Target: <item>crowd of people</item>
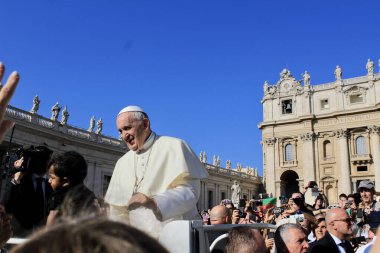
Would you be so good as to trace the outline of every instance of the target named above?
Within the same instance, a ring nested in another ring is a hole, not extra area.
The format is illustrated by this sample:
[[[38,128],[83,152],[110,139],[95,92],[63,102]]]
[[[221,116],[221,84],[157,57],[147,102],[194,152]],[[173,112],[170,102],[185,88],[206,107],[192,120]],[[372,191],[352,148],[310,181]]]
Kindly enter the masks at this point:
[[[143,109],[137,106],[127,106],[117,114],[116,124],[122,138],[126,143],[130,151],[120,158],[116,165],[105,200],[97,198],[93,192],[85,186],[84,181],[87,174],[87,164],[83,156],[74,150],[55,155],[47,146],[31,147],[18,153],[1,200],[0,213],[0,248],[4,247],[7,241],[12,235],[27,238],[26,241],[12,248],[10,252],[143,252],[169,252],[156,240],[163,226],[174,220],[190,220],[203,218],[204,225],[217,227],[221,224],[236,224],[229,230],[227,240],[221,248],[215,248],[215,252],[239,253],[248,252],[276,252],[283,253],[313,252],[337,252],[380,252],[380,240],[376,241],[377,229],[380,223],[380,204],[375,199],[374,183],[369,181],[360,181],[358,193],[347,195],[343,193],[339,195],[339,204],[329,205],[328,200],[322,191],[315,199],[315,203],[306,203],[304,195],[310,184],[305,187],[302,192],[293,192],[287,200],[283,195],[278,206],[266,205],[272,201],[246,200],[244,206],[234,206],[233,201],[226,199],[210,210],[197,213],[196,206],[200,190],[200,180],[207,177],[207,173],[192,150],[184,141],[170,137],[157,135],[151,130],[149,117]],[[4,119],[5,110],[18,84],[19,74],[13,71],[3,87],[1,83],[5,72],[4,64],[0,64],[0,142],[6,133],[15,124],[11,121]],[[259,224],[262,223],[276,225],[276,229],[264,227],[257,229],[245,224]]]
[[[358,188],[360,192],[353,194],[340,194],[338,203],[330,205],[325,195],[320,191],[313,204],[306,203],[304,195],[309,188],[309,184],[300,192],[293,192],[289,199],[279,198],[277,206],[263,206],[263,200],[255,200],[245,201],[246,205],[242,207],[235,207],[231,200],[227,199],[221,201],[220,205],[215,206],[210,210],[201,212],[204,224],[217,226],[221,224],[249,224],[262,223],[273,224],[277,226],[277,230],[262,229],[256,246],[265,242],[265,248],[258,252],[284,252],[288,253],[307,252],[315,253],[320,252],[357,252],[361,253],[370,251],[376,239],[377,228],[380,224],[380,204],[376,200],[374,183],[370,181],[361,181]],[[257,251],[243,251],[245,243],[240,241],[241,250],[236,250],[235,246],[233,251],[228,251],[233,246],[227,246],[230,244],[235,245],[236,231],[231,231],[224,252],[255,252]],[[219,248],[214,252],[222,252]],[[249,231],[245,236],[251,236]],[[244,236],[239,239],[243,240]]]

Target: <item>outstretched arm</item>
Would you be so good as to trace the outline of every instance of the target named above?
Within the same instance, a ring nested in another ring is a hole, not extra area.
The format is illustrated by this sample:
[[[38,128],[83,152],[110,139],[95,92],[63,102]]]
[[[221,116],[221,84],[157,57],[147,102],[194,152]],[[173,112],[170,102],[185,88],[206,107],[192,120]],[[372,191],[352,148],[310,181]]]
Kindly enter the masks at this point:
[[[2,85],[2,80],[4,76],[5,72],[5,67],[1,62],[0,64],[0,142],[2,141],[4,137],[8,130],[12,128],[14,124],[14,122],[10,120],[5,120],[4,117],[7,105],[8,105],[11,98],[16,89],[19,79],[19,75],[16,71],[12,72],[10,76],[8,78],[4,86]]]

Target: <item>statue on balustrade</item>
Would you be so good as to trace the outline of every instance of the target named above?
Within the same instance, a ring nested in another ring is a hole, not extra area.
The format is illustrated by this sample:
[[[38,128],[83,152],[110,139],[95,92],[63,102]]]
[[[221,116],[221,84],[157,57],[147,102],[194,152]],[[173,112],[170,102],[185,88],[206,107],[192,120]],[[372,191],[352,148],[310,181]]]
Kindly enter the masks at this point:
[[[238,180],[234,180],[234,184],[231,187],[231,198],[232,202],[236,208],[237,206],[238,208],[240,197],[241,199],[241,190],[240,186],[237,181]]]
[[[51,108],[51,111],[52,113],[51,120],[56,121],[58,120],[58,116],[61,109],[61,107],[58,102]]]
[[[62,114],[61,123],[60,121],[61,125],[65,126],[66,124],[67,126],[67,122],[70,115],[67,109],[67,106],[65,106],[63,112],[62,110]]]
[[[235,169],[239,172],[241,172],[242,168],[241,164],[239,163],[237,163],[237,169]]]
[[[304,85],[305,87],[310,86],[310,76],[308,72],[309,71],[305,71],[303,75],[303,79]]]
[[[264,92],[264,95],[267,95],[269,90],[269,85],[268,81],[265,81],[264,84],[263,88]]]
[[[90,124],[88,130],[86,131],[90,132],[93,132],[95,125],[95,118],[93,115],[90,120]]]
[[[207,156],[205,151],[203,151],[203,163],[207,163]]]
[[[373,76],[374,74],[374,62],[370,59],[369,58],[366,65],[367,73],[368,71],[367,75],[369,76]]]
[[[103,122],[101,118],[97,121],[97,127],[96,134],[101,134],[103,126]]]
[[[220,167],[220,157],[218,156],[217,155],[216,166]]]
[[[35,114],[37,113],[39,109],[40,101],[38,95],[36,95],[33,100],[33,105],[30,111],[30,113]]]
[[[231,168],[231,162],[232,161],[228,160],[226,162],[226,169],[230,170]]]
[[[338,65],[337,65],[335,70],[334,73],[337,81],[341,81],[342,79],[342,70],[340,66]]]

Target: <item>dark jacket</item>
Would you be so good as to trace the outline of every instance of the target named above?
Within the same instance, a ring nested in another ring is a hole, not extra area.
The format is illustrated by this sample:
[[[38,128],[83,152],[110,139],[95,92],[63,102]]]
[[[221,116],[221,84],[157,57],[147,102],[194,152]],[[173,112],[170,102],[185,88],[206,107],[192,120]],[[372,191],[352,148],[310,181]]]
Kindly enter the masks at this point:
[[[326,232],[325,236],[310,247],[308,252],[313,253],[340,253],[338,247],[329,232]],[[354,251],[351,245],[347,240],[345,244],[348,253],[354,253]]]
[[[31,230],[45,224],[46,220],[47,202],[50,195],[52,191],[52,189],[46,179],[45,182],[45,193],[44,191],[45,203],[44,210],[36,210],[36,191],[34,187],[32,174],[27,174],[22,177],[19,185],[14,185],[12,182],[8,181],[5,190],[4,197],[1,201],[5,208],[8,213],[13,215],[21,227],[20,229],[27,230]]]

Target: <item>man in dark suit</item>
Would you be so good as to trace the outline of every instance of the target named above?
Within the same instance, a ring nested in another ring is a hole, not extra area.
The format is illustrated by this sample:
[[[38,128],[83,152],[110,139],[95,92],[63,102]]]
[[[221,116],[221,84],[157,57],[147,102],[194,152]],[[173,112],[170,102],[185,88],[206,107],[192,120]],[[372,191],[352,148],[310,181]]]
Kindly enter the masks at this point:
[[[47,212],[47,202],[48,198],[52,192],[52,189],[48,182],[47,173],[47,164],[52,151],[43,146],[39,146],[28,149],[28,156],[25,155],[15,162],[15,168],[18,170],[7,183],[4,196],[1,202],[4,206],[7,212],[13,216],[12,223],[14,232],[14,236],[20,237],[24,237],[30,234],[32,231],[45,224]]]
[[[355,253],[349,241],[345,240],[352,234],[351,223],[352,223],[350,218],[345,210],[340,208],[335,208],[327,211],[326,216],[327,232],[323,238],[316,242],[309,252],[313,253],[317,253],[321,252],[326,253]]]

